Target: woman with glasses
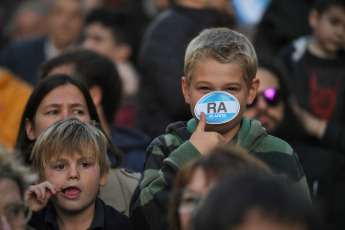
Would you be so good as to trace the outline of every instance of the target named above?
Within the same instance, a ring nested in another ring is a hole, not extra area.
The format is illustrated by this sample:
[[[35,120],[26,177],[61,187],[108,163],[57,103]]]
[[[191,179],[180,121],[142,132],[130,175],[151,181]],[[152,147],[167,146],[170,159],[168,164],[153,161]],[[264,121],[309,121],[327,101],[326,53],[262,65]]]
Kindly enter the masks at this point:
[[[16,230],[33,229],[26,225],[30,218],[32,213],[27,202],[24,202],[23,196],[25,191],[29,185],[33,183],[35,179],[35,175],[31,173],[30,169],[25,166],[20,161],[19,163],[18,158],[12,150],[6,149],[0,146],[0,216],[0,230]]]
[[[174,183],[173,190],[170,201],[169,214],[169,218],[170,224],[173,230],[186,230],[190,229],[192,219],[199,205],[202,200],[217,181],[227,175],[235,171],[244,170],[252,170],[258,173],[269,173],[271,172],[267,165],[253,156],[247,153],[246,151],[235,146],[227,146],[216,149],[209,155],[198,158],[184,166],[177,175]]]
[[[299,155],[299,159],[307,179],[308,185],[314,208],[330,226],[345,226],[345,199],[343,192],[345,189],[345,155],[331,148],[324,142],[322,146],[314,144],[316,139],[309,136],[304,130],[299,116],[295,115],[290,98],[294,95],[293,87],[289,83],[289,79],[286,75],[283,67],[275,62],[260,58],[257,75],[260,80],[260,84],[256,101],[252,105],[248,106],[244,114],[249,119],[258,119],[266,129],[267,133],[287,141]],[[341,133],[335,138],[341,138]],[[336,227],[337,230],[343,227]]]

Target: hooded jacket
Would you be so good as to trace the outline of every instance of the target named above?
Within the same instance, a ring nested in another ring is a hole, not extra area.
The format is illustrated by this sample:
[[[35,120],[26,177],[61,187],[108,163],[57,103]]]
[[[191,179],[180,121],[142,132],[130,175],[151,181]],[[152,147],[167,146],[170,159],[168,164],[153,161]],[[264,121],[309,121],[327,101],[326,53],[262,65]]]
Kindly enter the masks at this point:
[[[133,194],[130,205],[130,221],[133,229],[143,229],[160,230],[169,228],[168,221],[166,215],[168,212],[168,204],[169,194],[176,175],[181,168],[187,163],[196,158],[201,156],[200,152],[189,141],[189,139],[197,127],[197,123],[193,118],[187,122],[179,122],[169,125],[167,129],[167,133],[156,138],[147,149],[145,165],[140,181]],[[268,135],[260,122],[243,117],[240,130],[232,141],[263,161],[281,178],[288,181],[296,186],[304,192],[310,199],[308,187],[304,173],[296,154],[289,144],[278,138]]]

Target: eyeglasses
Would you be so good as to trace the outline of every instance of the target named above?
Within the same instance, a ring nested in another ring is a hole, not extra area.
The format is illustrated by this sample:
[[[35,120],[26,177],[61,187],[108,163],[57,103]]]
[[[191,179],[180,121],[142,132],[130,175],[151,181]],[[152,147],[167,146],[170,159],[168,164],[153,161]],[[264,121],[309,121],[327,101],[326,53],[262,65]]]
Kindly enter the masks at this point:
[[[24,226],[30,219],[32,215],[31,204],[30,202],[19,202],[17,203],[12,203],[6,206],[4,210],[0,214],[5,216],[8,222],[13,226]]]
[[[179,189],[173,192],[173,196],[174,202],[177,206],[177,209],[180,214],[187,213],[192,213],[197,209],[199,205],[201,200],[202,200],[202,196],[201,196],[192,190],[190,189],[182,188],[184,189]]]
[[[272,107],[276,106],[280,102],[282,97],[281,96],[281,91],[277,89],[271,88],[269,88],[264,91],[260,93],[258,93],[253,102],[251,105],[247,105],[247,109],[248,108],[255,106],[257,104],[258,96],[263,96],[265,100],[265,101],[268,105]]]

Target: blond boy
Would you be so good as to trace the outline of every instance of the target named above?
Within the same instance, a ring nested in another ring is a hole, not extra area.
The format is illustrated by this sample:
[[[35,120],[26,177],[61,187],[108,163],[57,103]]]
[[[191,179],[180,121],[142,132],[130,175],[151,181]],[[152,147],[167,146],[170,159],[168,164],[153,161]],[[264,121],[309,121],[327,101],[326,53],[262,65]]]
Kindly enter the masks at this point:
[[[26,194],[26,199],[33,200],[33,205],[34,215],[29,224],[37,229],[115,229],[129,229],[128,218],[103,202],[98,196],[100,186],[105,186],[107,181],[109,162],[106,152],[107,148],[107,139],[103,133],[93,125],[81,121],[75,118],[67,118],[69,119],[57,121],[49,127],[40,135],[35,144],[31,156],[34,171],[38,173],[39,177],[36,185],[30,187]]]
[[[232,142],[240,146],[269,165],[274,172],[294,184],[309,195],[308,188],[303,171],[293,149],[285,142],[277,138],[267,135],[265,130],[258,121],[246,119],[243,115],[246,104],[251,104],[255,97],[260,81],[256,78],[257,60],[255,51],[252,45],[245,36],[227,28],[215,28],[205,30],[191,41],[187,48],[185,58],[185,75],[182,79],[182,89],[186,103],[190,105],[194,118],[186,122],[177,122],[167,127],[167,134],[158,137],[152,142],[147,151],[145,166],[141,179],[132,197],[130,208],[130,221],[133,229],[167,229],[169,226],[166,218],[168,197],[176,174],[185,164],[196,158],[210,153],[215,147]],[[228,122],[220,124],[210,124],[206,123],[205,113],[201,113],[200,122],[194,111],[195,106],[200,98],[213,91],[220,91],[229,93],[237,99],[239,110],[237,116]]]

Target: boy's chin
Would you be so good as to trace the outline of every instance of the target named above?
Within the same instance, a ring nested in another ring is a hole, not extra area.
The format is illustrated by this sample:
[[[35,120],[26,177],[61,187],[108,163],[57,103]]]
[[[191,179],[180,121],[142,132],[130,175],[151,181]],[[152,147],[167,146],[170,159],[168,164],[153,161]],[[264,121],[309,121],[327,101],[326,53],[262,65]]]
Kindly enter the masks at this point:
[[[205,129],[205,131],[212,132],[216,132],[222,134],[226,133],[228,132],[230,128],[229,127],[230,124],[228,123],[224,123],[222,124],[206,124]]]

